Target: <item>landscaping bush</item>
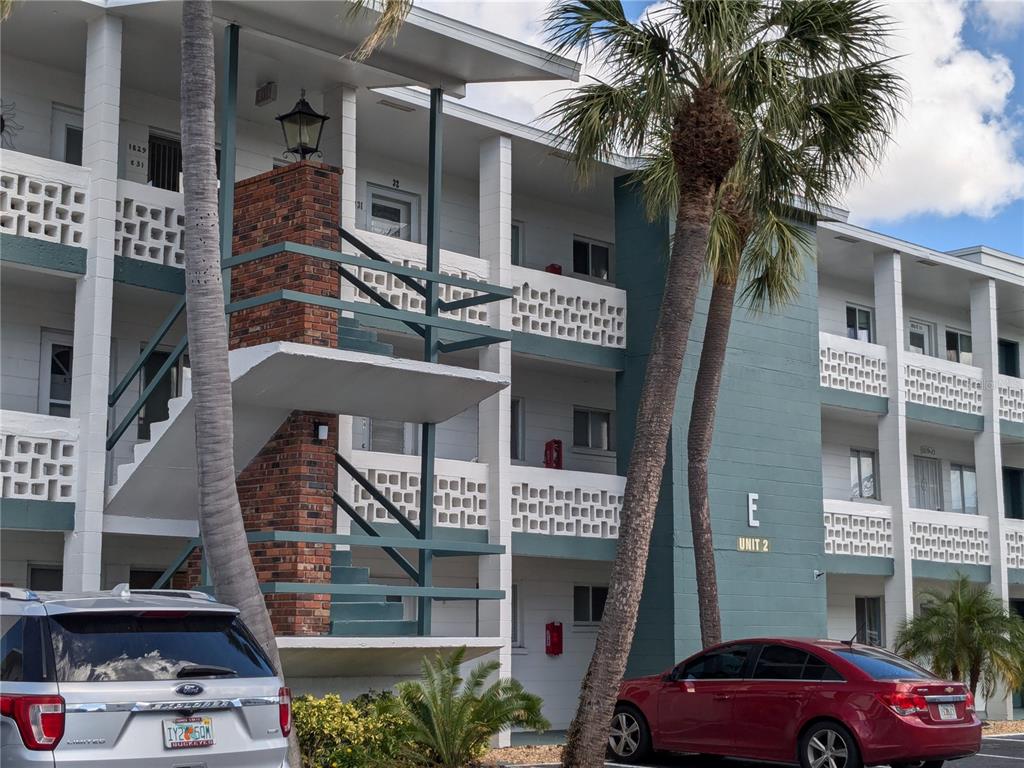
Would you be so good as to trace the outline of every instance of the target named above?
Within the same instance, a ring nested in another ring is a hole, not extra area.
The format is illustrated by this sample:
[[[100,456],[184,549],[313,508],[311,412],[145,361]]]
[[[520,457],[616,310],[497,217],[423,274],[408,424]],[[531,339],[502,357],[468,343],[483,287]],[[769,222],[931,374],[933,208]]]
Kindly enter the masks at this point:
[[[407,764],[401,753],[406,748],[403,742],[406,727],[390,694],[365,694],[347,703],[334,693],[318,698],[306,696],[296,698],[293,702],[294,723],[302,754],[302,768],[368,768],[399,767]]]

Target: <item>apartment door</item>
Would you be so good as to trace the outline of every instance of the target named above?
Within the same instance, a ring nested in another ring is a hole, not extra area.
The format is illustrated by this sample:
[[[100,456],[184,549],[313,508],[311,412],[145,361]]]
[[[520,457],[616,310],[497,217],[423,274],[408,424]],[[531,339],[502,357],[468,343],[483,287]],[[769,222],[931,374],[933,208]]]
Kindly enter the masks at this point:
[[[82,165],[83,132],[82,114],[80,110],[54,105],[52,110],[51,133],[51,155],[54,159],[71,164]]]
[[[934,356],[934,327],[929,323],[911,318],[908,321],[908,345],[909,351],[929,356]]]
[[[941,479],[941,465],[938,459],[915,456],[914,463],[916,498],[915,505],[918,509],[934,510],[941,510],[942,506]]]
[[[169,400],[179,395],[180,361],[159,382],[139,413],[138,420],[138,439],[147,441],[150,437],[152,424],[166,420],[169,416]],[[144,364],[140,385],[140,392],[150,385],[161,368],[170,356],[168,351],[155,350]]]
[[[1024,520],[1024,469],[1009,467],[1003,467],[1004,513],[1006,518]]]
[[[379,188],[368,184],[368,190],[370,201],[370,217],[369,228],[372,232],[410,241],[418,241],[419,221],[419,200],[418,196],[394,189]]]
[[[1020,360],[1019,343],[1004,339],[998,340],[999,374],[1016,377],[1020,377]]]
[[[38,401],[39,413],[69,418],[71,409],[72,371],[73,348],[71,334],[52,331],[43,331],[41,335],[41,346]]]

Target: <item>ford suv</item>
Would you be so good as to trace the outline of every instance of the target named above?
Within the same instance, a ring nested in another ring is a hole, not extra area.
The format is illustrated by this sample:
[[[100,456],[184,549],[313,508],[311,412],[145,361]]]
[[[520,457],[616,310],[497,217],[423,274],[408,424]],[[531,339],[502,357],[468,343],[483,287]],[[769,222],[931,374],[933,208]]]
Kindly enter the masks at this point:
[[[202,592],[171,590],[132,590],[122,584],[110,592],[76,594],[0,588],[0,763],[6,768],[27,766],[145,768],[276,768],[286,767],[287,737],[291,727],[290,695],[234,607],[217,603]]]

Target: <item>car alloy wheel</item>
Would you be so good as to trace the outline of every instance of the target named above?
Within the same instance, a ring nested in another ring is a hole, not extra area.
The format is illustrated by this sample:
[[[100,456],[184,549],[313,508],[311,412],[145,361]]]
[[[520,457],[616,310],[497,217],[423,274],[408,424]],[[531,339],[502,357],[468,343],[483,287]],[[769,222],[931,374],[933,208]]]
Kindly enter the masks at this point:
[[[849,757],[849,748],[843,735],[829,728],[818,730],[808,741],[806,746],[807,756],[807,762],[810,768],[846,768]]]
[[[640,744],[641,736],[641,728],[635,717],[630,712],[621,711],[616,713],[613,719],[609,737],[609,747],[616,756],[623,758],[629,758],[635,754]]]

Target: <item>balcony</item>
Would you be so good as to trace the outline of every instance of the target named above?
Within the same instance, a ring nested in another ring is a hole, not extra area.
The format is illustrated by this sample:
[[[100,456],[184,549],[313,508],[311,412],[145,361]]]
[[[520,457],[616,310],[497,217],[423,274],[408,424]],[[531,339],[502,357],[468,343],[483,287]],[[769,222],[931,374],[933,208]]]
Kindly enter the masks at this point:
[[[989,519],[982,516],[910,508],[908,516],[911,555],[913,559],[940,563],[989,566],[990,560]]]
[[[0,479],[2,483],[2,498],[46,502],[74,502],[77,490],[78,420],[68,418],[16,411],[4,410],[0,412],[0,439],[3,443],[0,458]]]
[[[0,233],[14,235],[66,246],[86,247],[89,177],[89,170],[81,167],[4,149],[0,154]]]
[[[819,333],[820,368],[820,383],[822,387],[844,390],[849,392],[880,397],[888,397],[887,354],[883,346],[828,333]]]
[[[1000,400],[1000,418],[1011,422],[1024,423],[1024,379],[1003,375],[999,375],[998,380],[998,385]]]
[[[1005,552],[1004,556],[1007,568],[1024,570],[1024,520],[1009,519],[1005,521]]]
[[[524,533],[614,540],[618,537],[619,520],[625,485],[625,478],[617,475],[560,470],[526,466],[513,466],[511,470],[512,492],[512,529],[514,533]]]
[[[622,349],[626,347],[626,293],[612,286],[513,265],[512,272],[514,293],[513,302],[513,330],[552,338]]]
[[[148,263],[184,268],[184,205],[183,194],[124,180],[118,180],[117,191],[114,252],[116,256],[123,256]]]
[[[905,382],[907,402],[932,407],[945,409],[976,416],[983,414],[982,394],[983,390],[981,369],[966,365],[920,354],[907,352],[905,356]]]
[[[825,553],[831,555],[892,558],[894,554],[893,545],[892,514],[890,507],[877,504],[824,499]]]

